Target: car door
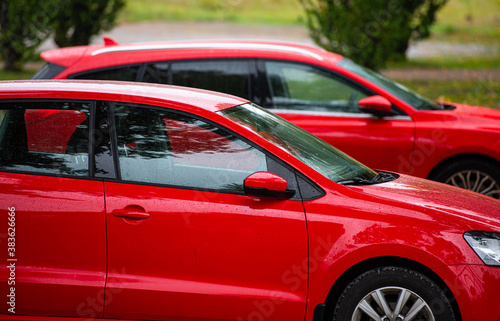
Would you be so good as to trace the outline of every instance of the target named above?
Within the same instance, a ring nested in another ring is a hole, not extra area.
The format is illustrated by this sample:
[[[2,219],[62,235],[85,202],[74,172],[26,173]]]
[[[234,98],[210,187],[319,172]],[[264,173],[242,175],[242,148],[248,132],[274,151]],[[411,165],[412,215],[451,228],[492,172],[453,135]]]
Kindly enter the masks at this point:
[[[372,168],[391,170],[409,174],[414,142],[414,123],[410,117],[402,114],[384,117],[379,117],[361,112],[358,106],[360,100],[375,94],[371,91],[345,78],[324,69],[310,65],[286,61],[266,60],[259,60],[259,70],[265,70],[265,78],[260,82],[268,86],[267,90],[271,98],[269,103],[264,106],[270,108],[274,112],[324,140],[361,162]]]
[[[252,173],[259,171],[270,171],[287,179],[289,186],[296,189],[296,182],[294,173],[241,138],[207,121],[191,115],[143,106],[113,104],[121,182],[105,182],[108,238],[108,278],[106,288],[107,300],[104,317],[112,318],[167,320],[302,320],[305,312],[307,289],[307,238],[305,216],[300,199],[282,200],[243,195],[243,180]]]
[[[89,164],[89,125],[94,103],[87,101],[50,101],[25,100],[0,102],[0,254],[0,292],[4,302],[1,306],[0,313],[9,315],[83,317],[102,317],[106,266],[106,241],[103,181],[92,179]]]

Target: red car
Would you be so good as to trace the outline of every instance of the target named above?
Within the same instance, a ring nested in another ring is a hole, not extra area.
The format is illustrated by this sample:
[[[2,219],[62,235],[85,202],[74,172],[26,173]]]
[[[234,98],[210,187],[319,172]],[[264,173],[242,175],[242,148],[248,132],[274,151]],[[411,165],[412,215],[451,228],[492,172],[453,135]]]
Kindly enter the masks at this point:
[[[95,319],[120,320],[441,320],[499,321],[498,290],[500,286],[500,200],[443,184],[388,172],[375,172],[302,129],[244,99],[202,90],[169,86],[119,82],[53,81],[0,82],[0,292],[3,302],[0,308],[0,320]],[[64,118],[63,125],[53,121]]]
[[[275,42],[192,42],[141,44],[118,44],[107,38],[105,45],[58,49],[44,52],[40,56],[49,63],[33,78],[59,78],[125,80],[179,85],[214,90],[246,98],[274,112],[317,136],[370,167],[402,173],[448,183],[500,199],[500,111],[456,104],[430,102],[400,85],[341,56],[315,47]]]

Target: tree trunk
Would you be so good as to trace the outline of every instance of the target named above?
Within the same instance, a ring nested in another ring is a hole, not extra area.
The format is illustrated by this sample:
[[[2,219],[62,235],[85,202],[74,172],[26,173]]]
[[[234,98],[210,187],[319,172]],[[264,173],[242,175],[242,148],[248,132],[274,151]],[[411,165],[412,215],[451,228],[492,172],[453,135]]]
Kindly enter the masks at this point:
[[[22,67],[22,64],[21,59],[22,55],[17,52],[9,43],[2,43],[2,53],[4,64],[4,71],[21,71]]]
[[[22,68],[22,64],[20,60],[22,56],[17,51],[12,45],[12,43],[6,34],[9,30],[10,21],[9,20],[9,6],[7,1],[0,1],[0,30],[1,34],[0,43],[0,51],[2,55],[4,65],[3,69],[6,71],[20,71]]]

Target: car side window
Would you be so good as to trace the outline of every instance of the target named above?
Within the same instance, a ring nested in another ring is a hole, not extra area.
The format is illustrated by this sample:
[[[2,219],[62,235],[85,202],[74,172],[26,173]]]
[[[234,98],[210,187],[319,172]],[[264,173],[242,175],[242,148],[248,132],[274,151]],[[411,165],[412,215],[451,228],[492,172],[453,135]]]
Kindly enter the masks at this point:
[[[132,66],[126,66],[115,68],[103,69],[95,71],[78,74],[73,75],[67,78],[78,79],[106,80],[129,81],[136,81],[137,77],[140,67],[139,65],[134,65]]]
[[[152,64],[147,64],[145,67],[144,73],[141,80],[143,82],[153,83],[168,84],[170,83],[169,76],[169,63],[154,63]]]
[[[265,66],[273,102],[274,109],[317,111],[345,112],[352,113],[360,113],[358,106],[359,100],[369,95],[354,85],[321,69],[306,65],[286,62],[270,61],[266,61]]]
[[[172,84],[177,85],[205,89],[226,93],[248,99],[251,97],[250,88],[250,81],[249,62],[245,60],[195,60],[193,61],[172,62],[171,67]]]
[[[0,170],[18,171],[60,175],[88,176],[89,170],[89,120],[91,103],[85,102],[52,102],[27,101],[23,102],[0,103]]]
[[[205,121],[181,114],[141,106],[123,105],[115,105],[114,111],[117,135],[117,142],[121,180],[147,183],[162,184],[191,189],[200,189],[234,193],[243,193],[243,180],[254,172],[268,170],[265,154],[250,145],[244,141]]]

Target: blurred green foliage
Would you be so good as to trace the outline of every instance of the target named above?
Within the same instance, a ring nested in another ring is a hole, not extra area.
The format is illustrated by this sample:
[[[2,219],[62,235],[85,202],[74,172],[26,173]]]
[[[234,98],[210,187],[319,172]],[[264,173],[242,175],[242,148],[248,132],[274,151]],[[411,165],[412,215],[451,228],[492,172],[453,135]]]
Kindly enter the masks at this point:
[[[319,46],[331,51],[344,55],[369,68],[377,70],[385,66],[386,62],[390,60],[405,60],[405,54],[410,42],[430,37],[430,28],[436,19],[436,13],[448,0],[414,0],[410,1],[396,0],[374,0],[370,1],[360,0],[300,0],[304,7],[307,18],[307,22],[311,37]]]
[[[41,1],[33,0],[2,0],[0,4],[0,54],[3,60],[5,71],[20,71],[25,61],[32,59],[37,48],[40,44],[54,34],[55,42],[60,46],[66,46],[85,45],[89,44],[91,37],[102,31],[109,30],[114,26],[118,13],[125,6],[125,0],[45,0]]]
[[[57,11],[57,0],[46,0],[42,1],[32,0],[5,0],[0,2],[0,53],[3,59],[5,71],[18,71],[22,69],[23,62],[33,57],[37,47],[45,40],[47,39],[51,32],[51,25]]]
[[[57,13],[53,22],[54,40],[59,47],[86,45],[90,43],[91,37],[98,34],[103,31],[107,31],[113,28],[119,12],[125,5],[125,0],[59,0]]]

